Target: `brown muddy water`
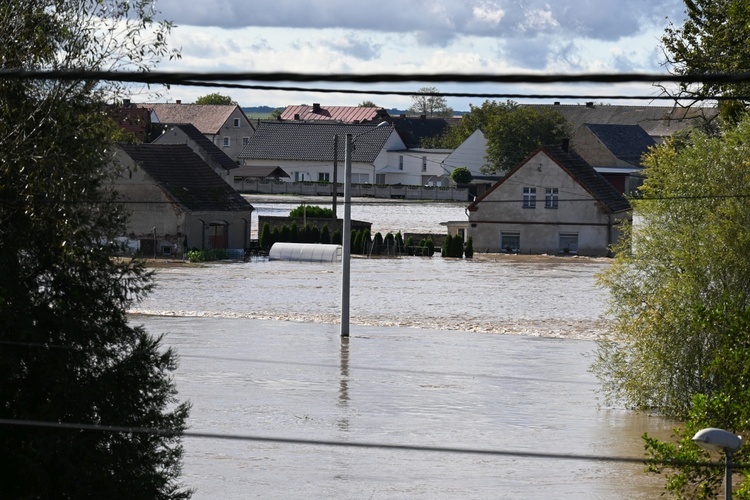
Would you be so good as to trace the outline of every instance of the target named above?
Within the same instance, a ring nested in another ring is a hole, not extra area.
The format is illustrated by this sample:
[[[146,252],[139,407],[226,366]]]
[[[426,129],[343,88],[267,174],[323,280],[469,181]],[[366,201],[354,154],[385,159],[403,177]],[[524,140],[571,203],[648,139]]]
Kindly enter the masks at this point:
[[[480,255],[471,260],[432,258],[354,259],[351,266],[351,338],[343,343],[339,336],[341,265],[265,261],[197,266],[167,266],[157,270],[155,292],[133,310],[133,320],[177,348],[182,360],[175,376],[180,398],[192,401],[190,431],[253,437],[497,451],[495,455],[317,445],[259,441],[186,438],[185,484],[196,489],[195,499],[226,498],[391,498],[521,498],[612,499],[657,498],[662,491],[659,477],[645,475],[642,464],[548,457],[544,454],[643,458],[642,433],[667,438],[673,424],[660,418],[599,406],[597,381],[588,371],[597,336],[606,335],[605,292],[595,286],[595,275],[610,265],[606,259],[539,257],[506,257]]]

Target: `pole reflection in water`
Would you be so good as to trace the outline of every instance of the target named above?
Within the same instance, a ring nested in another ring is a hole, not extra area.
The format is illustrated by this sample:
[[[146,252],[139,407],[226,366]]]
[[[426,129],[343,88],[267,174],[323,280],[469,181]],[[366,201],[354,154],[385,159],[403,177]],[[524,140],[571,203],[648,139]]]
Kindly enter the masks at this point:
[[[341,337],[340,342],[340,382],[338,398],[338,405],[342,410],[342,415],[339,421],[339,429],[346,432],[349,428],[349,423],[348,416],[346,416],[346,410],[349,405],[349,390],[348,386],[349,382],[349,345],[350,337]]]

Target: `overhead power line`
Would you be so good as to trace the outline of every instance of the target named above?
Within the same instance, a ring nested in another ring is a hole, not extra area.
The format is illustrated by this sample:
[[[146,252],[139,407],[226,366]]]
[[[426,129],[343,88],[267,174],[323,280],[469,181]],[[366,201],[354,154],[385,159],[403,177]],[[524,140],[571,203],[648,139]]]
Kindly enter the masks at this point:
[[[116,426],[107,426],[23,420],[0,419],[0,425],[50,428],[132,434],[146,434],[170,437],[257,442],[297,445],[348,448],[373,449],[400,451],[478,455],[501,456],[519,458],[610,462],[617,463],[656,464],[670,466],[680,466],[689,465],[716,468],[725,468],[724,462],[701,462],[674,460],[658,460],[643,458],[578,454],[567,454],[455,447],[429,446],[378,443],[307,439],[200,432]],[[746,469],[750,464],[732,463],[733,469]]]

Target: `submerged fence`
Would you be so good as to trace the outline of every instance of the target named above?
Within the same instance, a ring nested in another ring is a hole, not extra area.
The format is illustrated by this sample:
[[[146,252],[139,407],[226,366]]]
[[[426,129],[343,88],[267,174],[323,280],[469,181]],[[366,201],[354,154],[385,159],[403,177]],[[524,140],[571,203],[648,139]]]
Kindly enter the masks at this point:
[[[422,200],[455,201],[469,201],[469,190],[465,188],[409,185],[388,185],[354,184],[351,187],[351,196],[356,197],[391,198]],[[235,182],[235,187],[238,191],[246,193],[275,194],[290,194],[314,196],[333,196],[333,183],[269,181],[265,180],[247,179]],[[340,182],[337,186],[337,195],[344,196],[344,186]]]

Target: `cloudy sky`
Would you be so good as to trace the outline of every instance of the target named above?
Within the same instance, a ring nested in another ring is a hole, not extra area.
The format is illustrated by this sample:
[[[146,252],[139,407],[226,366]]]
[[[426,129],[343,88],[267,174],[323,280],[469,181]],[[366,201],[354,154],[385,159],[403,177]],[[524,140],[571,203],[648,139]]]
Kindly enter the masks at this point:
[[[660,38],[669,22],[680,25],[684,17],[683,0],[432,0],[157,0],[161,16],[177,24],[171,39],[173,46],[181,48],[182,60],[163,63],[158,70],[194,71],[336,73],[368,74],[387,73],[429,74],[434,73],[481,74],[534,73],[548,74],[642,72],[664,73]],[[475,85],[421,82],[337,86],[329,83],[302,84],[306,88],[350,88],[360,90],[393,90],[411,92],[423,87],[437,87],[439,91],[503,94],[610,95],[658,95],[658,90],[648,84],[598,85]],[[161,100],[191,102],[198,96],[215,91],[230,95],[243,106],[267,105],[280,107],[292,104],[356,105],[368,99],[383,107],[408,108],[413,101],[407,96],[303,92],[293,92],[173,87]],[[577,100],[537,98],[518,102],[581,102],[589,100],[628,104],[666,104],[658,101],[612,101],[583,98]],[[486,98],[447,97],[449,106],[457,110],[469,110],[469,104],[480,105]]]

